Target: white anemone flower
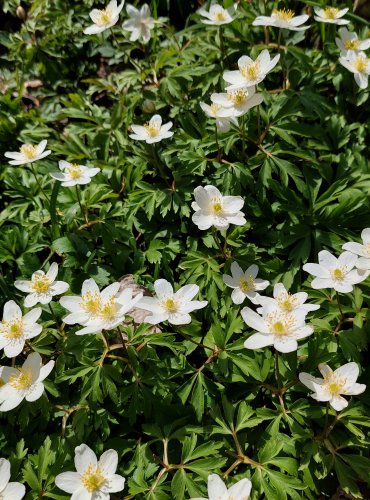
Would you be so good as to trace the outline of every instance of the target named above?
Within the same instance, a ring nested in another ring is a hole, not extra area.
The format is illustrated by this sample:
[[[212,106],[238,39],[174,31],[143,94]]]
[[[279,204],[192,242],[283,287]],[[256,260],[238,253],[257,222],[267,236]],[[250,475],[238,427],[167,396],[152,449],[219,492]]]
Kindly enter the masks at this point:
[[[349,8],[340,9],[333,7],[328,7],[324,8],[314,7],[314,11],[316,15],[314,18],[317,21],[327,23],[340,25],[344,25],[349,24],[350,21],[345,19],[340,19],[348,12]]]
[[[356,383],[359,373],[359,366],[354,362],[350,362],[333,371],[327,364],[319,364],[318,368],[324,378],[317,378],[307,373],[303,372],[299,374],[299,381],[314,392],[310,396],[318,401],[329,402],[333,409],[337,411],[341,411],[348,406],[348,402],[340,395],[345,395],[349,396],[361,394],[365,391],[367,385]]]
[[[90,183],[92,177],[96,175],[100,172],[100,168],[93,168],[78,164],[72,163],[63,160],[59,160],[59,167],[61,172],[50,173],[50,176],[55,179],[62,182],[62,186],[66,187],[70,187],[78,185],[84,185]]]
[[[62,294],[68,290],[69,284],[63,281],[55,281],[58,273],[58,263],[52,263],[47,273],[41,270],[34,272],[31,278],[31,281],[21,280],[15,281],[14,286],[23,292],[28,293],[24,302],[25,307],[32,307],[38,303],[47,304],[53,299],[53,296]]]
[[[303,24],[309,19],[309,15],[303,15],[295,16],[293,10],[287,9],[274,9],[271,14],[271,16],[259,16],[253,21],[252,26],[271,26],[289,30],[294,31],[302,31],[310,27],[308,26],[300,26]]]
[[[349,51],[345,57],[340,57],[339,60],[340,64],[342,65],[351,72],[354,73],[354,78],[358,86],[362,89],[366,88],[368,85],[368,80],[370,73],[370,58],[368,58],[364,52],[359,52]]]
[[[0,411],[9,411],[15,408],[25,399],[29,402],[35,401],[41,397],[44,391],[43,380],[49,375],[53,368],[55,363],[52,359],[46,365],[42,366],[42,359],[39,353],[33,351],[27,358],[20,369],[5,366],[0,368],[0,377],[5,384],[0,387]]]
[[[246,88],[234,90],[230,90],[226,93],[215,93],[211,95],[211,101],[215,104],[225,109],[231,109],[235,117],[243,116],[246,113],[253,107],[257,106],[263,102],[263,94],[255,92],[255,86]]]
[[[263,306],[269,304],[284,312],[289,312],[299,310],[306,313],[317,310],[321,307],[317,304],[307,304],[305,303],[308,297],[308,294],[304,292],[300,292],[293,294],[289,293],[281,282],[274,285],[273,298],[259,295],[255,301]],[[259,314],[263,311],[263,307],[256,310]]]
[[[208,499],[204,498],[193,498],[190,500],[247,500],[249,499],[252,487],[252,484],[250,480],[246,478],[240,480],[234,484],[228,489],[225,484],[219,476],[215,474],[208,475]]]
[[[306,313],[301,310],[294,310],[290,312],[286,312],[276,308],[274,305],[268,304],[263,307],[262,316],[258,314],[248,307],[243,308],[241,312],[243,319],[247,325],[258,332],[253,334],[244,342],[244,346],[248,349],[257,349],[268,346],[273,345],[277,351],[284,353],[295,351],[298,349],[298,340],[308,337],[313,333],[313,326],[305,324]]]
[[[111,330],[115,328],[120,324],[124,322],[126,314],[137,305],[143,294],[141,293],[132,298],[133,290],[130,288],[126,288],[119,293],[120,283],[116,282],[109,285],[100,292],[99,287],[93,279],[88,279],[83,282],[81,296],[65,296],[60,299],[60,304],[71,313],[62,320],[67,324],[71,325],[78,324],[85,327],[75,333],[79,335],[99,333],[103,330]]]
[[[339,37],[336,37],[336,43],[341,52],[341,56],[345,57],[349,51],[356,51],[354,52],[364,51],[370,48],[370,38],[363,40],[359,40],[358,35],[354,32],[349,32],[347,28],[339,28]]]
[[[275,67],[279,60],[280,54],[276,55],[271,61],[270,55],[267,49],[263,49],[254,62],[249,56],[242,56],[238,61],[239,70],[230,71],[226,71],[223,75],[224,80],[231,85],[226,87],[226,91],[235,90],[242,88],[251,87],[256,85],[263,81],[267,74]]]
[[[173,124],[169,122],[163,125],[162,124],[162,119],[160,115],[154,115],[144,126],[132,124],[131,128],[134,133],[128,136],[131,138],[137,140],[145,140],[147,144],[155,143],[172,136],[173,132],[169,131]]]
[[[9,482],[11,475],[10,466],[10,462],[4,458],[0,458],[0,500],[21,500],[24,496],[26,492],[25,486],[18,482]]]
[[[124,4],[124,0],[122,1],[120,5],[117,5],[117,0],[111,0],[107,6],[107,7],[101,10],[95,9],[92,10],[89,15],[94,24],[84,29],[83,33],[89,35],[99,33],[113,26],[118,22],[119,16]]]
[[[128,14],[130,18],[123,23],[122,27],[123,29],[131,32],[130,41],[135,41],[141,38],[145,44],[150,40],[151,36],[151,31],[154,27],[154,19],[150,15],[150,10],[148,4],[143,4],[140,10],[136,8],[132,5],[127,5],[126,8]]]
[[[171,283],[164,279],[159,279],[154,282],[155,297],[143,297],[137,305],[138,308],[143,309],[153,314],[145,317],[145,322],[151,324],[157,324],[167,320],[170,324],[178,325],[189,324],[191,320],[190,312],[203,308],[209,303],[206,301],[201,301],[191,300],[199,293],[199,287],[194,284],[189,284],[182,287],[174,293]]]
[[[12,300],[5,303],[3,313],[3,318],[0,324],[0,349],[4,349],[5,356],[11,358],[19,355],[22,351],[26,341],[39,335],[42,330],[42,326],[36,322],[41,315],[43,309],[39,308],[33,309],[23,316],[20,307]]]
[[[203,102],[200,102],[200,106],[206,115],[216,120],[216,127],[218,132],[225,133],[229,131],[232,123],[237,126],[238,124],[237,120],[234,115],[233,109],[224,107],[219,104],[213,103],[209,105]]]
[[[8,163],[14,165],[19,165],[31,163],[41,159],[47,156],[51,153],[51,150],[45,150],[47,144],[47,140],[42,140],[39,144],[35,145],[27,143],[22,145],[19,152],[5,152],[4,156],[13,160]]]
[[[205,24],[219,26],[230,23],[235,19],[234,15],[236,11],[237,7],[237,3],[227,9],[224,8],[220,5],[216,3],[213,3],[208,12],[206,9],[202,8],[197,11],[199,15],[200,15],[206,19],[201,19],[201,22]]]
[[[347,251],[344,252],[337,258],[327,251],[323,250],[318,253],[319,264],[312,263],[308,263],[303,266],[303,270],[309,273],[315,277],[311,283],[311,287],[315,289],[332,288],[338,292],[347,293],[353,291],[353,285],[361,282],[369,276],[369,271],[354,269],[358,259],[357,255]]]
[[[118,454],[114,449],[110,449],[104,452],[98,461],[95,453],[85,444],[75,447],[75,456],[74,460],[76,472],[66,472],[56,475],[55,482],[57,487],[66,492],[72,494],[71,499],[80,500],[109,500],[111,493],[116,493],[122,491],[125,485],[125,478],[116,473],[118,462]]]
[[[199,229],[204,230],[209,229],[212,225],[217,229],[222,230],[227,229],[230,224],[240,225],[244,225],[246,221],[244,213],[240,211],[244,204],[243,198],[239,196],[223,196],[217,188],[211,185],[206,185],[205,187],[199,186],[194,190],[195,201],[191,205],[195,212],[192,217],[192,221],[197,225]]]
[[[241,304],[247,296],[253,303],[258,303],[259,294],[257,292],[265,289],[269,285],[269,281],[256,278],[259,270],[258,266],[254,264],[248,267],[245,273],[236,261],[231,264],[231,276],[226,274],[223,275],[223,282],[229,287],[234,288],[231,297],[234,304]]]
[[[361,270],[370,270],[370,228],[366,228],[361,232],[362,244],[355,242],[349,242],[345,243],[342,247],[343,249],[352,253],[359,257],[356,263],[356,267]]]

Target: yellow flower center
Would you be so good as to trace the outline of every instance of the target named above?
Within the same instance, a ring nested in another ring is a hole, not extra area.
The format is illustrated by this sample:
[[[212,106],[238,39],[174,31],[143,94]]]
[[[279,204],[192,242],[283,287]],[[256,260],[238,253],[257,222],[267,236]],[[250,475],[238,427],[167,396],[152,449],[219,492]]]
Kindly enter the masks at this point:
[[[6,383],[0,376],[0,387],[4,386]]]
[[[346,382],[347,381],[343,378],[339,376],[334,373],[330,373],[327,377],[324,378],[324,384],[323,384],[328,391],[334,396],[342,394],[344,394],[347,392],[343,388]]]
[[[286,310],[286,311],[290,311],[294,310],[297,306],[298,305],[298,301],[297,297],[294,296],[287,292],[286,293],[282,293],[277,297],[277,301],[279,305],[280,308]]]
[[[19,374],[12,374],[9,378],[9,382],[8,382],[10,386],[17,390],[24,390],[29,388],[32,384],[32,372],[29,370],[25,370],[21,368],[20,370],[19,368]]]
[[[344,43],[344,47],[348,50],[358,50],[360,43],[361,42],[357,39],[349,39],[351,40],[346,40]]]
[[[214,115],[216,115],[219,110],[221,109],[221,106],[217,104],[213,103],[212,103],[210,107]]]
[[[250,275],[246,277],[244,276],[240,278],[239,285],[240,290],[245,293],[247,292],[255,289],[255,283],[253,277]]]
[[[117,313],[117,305],[116,301],[115,296],[111,296],[107,302],[102,306],[100,313],[101,318],[105,320],[112,320],[116,317]]]
[[[330,272],[333,279],[338,281],[342,281],[344,278],[346,274],[345,269],[344,267],[341,267],[333,269]]]
[[[155,137],[158,136],[161,126],[159,122],[157,122],[149,123],[151,122],[144,124],[144,126],[148,135],[151,137]]]
[[[291,20],[294,16],[294,11],[293,11],[289,9],[274,9],[272,13],[273,17],[279,20],[286,21],[287,21]]]
[[[95,23],[96,24],[99,26],[103,26],[111,22],[111,20],[112,16],[110,11],[109,11],[108,8],[101,10],[100,9]]]
[[[49,288],[51,282],[50,280],[46,275],[42,273],[43,274],[36,274],[32,279],[32,288],[35,292],[39,294],[43,294],[47,292]]]
[[[167,312],[172,313],[173,313],[177,312],[178,308],[178,304],[176,302],[173,298],[167,298],[163,303],[163,307],[165,308]]]
[[[79,164],[71,164],[70,166],[66,168],[66,171],[72,180],[76,180],[80,178],[82,174],[82,170]]]
[[[324,17],[327,19],[336,19],[339,11],[339,9],[334,7],[329,7],[325,9],[324,10]]]
[[[366,71],[367,69],[369,60],[365,57],[364,56],[360,56],[355,60],[354,65],[355,69],[360,73]]]
[[[82,300],[81,307],[86,311],[91,314],[96,315],[99,313],[102,305],[101,300],[100,294],[97,292],[92,292],[88,291],[87,293],[82,296]]]
[[[292,329],[296,323],[295,317],[288,313],[283,313],[275,311],[267,314],[265,319],[271,333],[277,336],[284,336],[289,335]]]
[[[247,99],[248,95],[248,91],[245,89],[241,89],[239,90],[233,91],[229,91],[228,94],[228,99],[236,106],[242,105]]]
[[[81,477],[81,481],[84,487],[88,492],[92,493],[100,489],[104,484],[106,482],[106,478],[103,474],[100,468],[93,465],[89,465],[89,466]]]
[[[33,145],[29,144],[25,144],[21,146],[20,150],[21,154],[23,154],[24,157],[30,160],[32,160],[37,157],[37,148]]]
[[[217,215],[221,213],[223,210],[222,200],[220,198],[216,197],[215,197],[211,199],[210,211]]]
[[[215,21],[223,21],[227,19],[227,14],[225,10],[226,9],[220,8],[214,13],[214,17],[213,15]]]
[[[260,61],[258,60],[247,64],[241,68],[240,69],[242,76],[248,80],[256,80],[260,73]]]
[[[23,323],[22,319],[13,319],[15,320],[6,321],[2,321],[1,324],[1,329],[3,332],[5,337],[9,339],[16,339],[22,336],[23,334]]]

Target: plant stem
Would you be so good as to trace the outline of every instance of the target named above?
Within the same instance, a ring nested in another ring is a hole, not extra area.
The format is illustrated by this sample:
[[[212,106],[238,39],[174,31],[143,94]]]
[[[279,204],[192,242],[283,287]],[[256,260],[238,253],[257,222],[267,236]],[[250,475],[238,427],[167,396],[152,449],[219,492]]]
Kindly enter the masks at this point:
[[[219,31],[220,49],[220,55],[221,57],[220,64],[222,71],[224,68],[225,51],[224,42],[223,31],[223,27],[221,26],[219,26]]]
[[[221,244],[221,243],[217,234],[217,230],[213,225],[212,227],[212,232],[214,240],[217,246],[221,252],[221,253],[224,258],[228,258],[227,257],[225,253],[224,249]]]
[[[337,291],[336,290],[336,295],[338,307],[340,312],[341,318],[342,321],[344,317],[344,316],[340,302],[339,295]]]
[[[279,368],[279,354],[277,350],[275,348],[275,376],[277,384],[278,389],[280,390],[281,386],[281,380]]]
[[[220,161],[222,156],[222,151],[221,151],[218,139],[218,134],[217,123],[215,123],[215,139],[217,150],[217,160]]]
[[[30,168],[34,176],[35,180],[41,191],[43,195],[49,204],[50,207],[50,199],[46,194],[44,190],[33,166],[32,163],[29,163]]]
[[[245,161],[247,160],[246,149],[246,145],[245,126],[245,115],[242,115],[240,119],[240,131],[242,143],[242,156]]]
[[[82,205],[79,185],[76,184],[76,191],[77,197],[81,212],[82,217],[83,216],[85,223],[85,224],[89,224],[89,222],[87,214]]]

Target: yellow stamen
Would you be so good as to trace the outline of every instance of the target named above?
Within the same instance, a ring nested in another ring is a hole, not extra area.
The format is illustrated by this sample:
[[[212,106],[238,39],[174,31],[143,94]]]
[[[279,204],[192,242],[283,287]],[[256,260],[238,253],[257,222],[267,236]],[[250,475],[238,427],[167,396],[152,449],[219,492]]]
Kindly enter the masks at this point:
[[[274,9],[272,13],[273,17],[279,20],[286,21],[287,21],[291,20],[294,16],[294,11],[293,11],[289,9]]]
[[[117,305],[116,300],[114,296],[111,296],[108,300],[102,307],[100,314],[101,318],[105,320],[112,320],[116,317],[117,313]]]
[[[100,294],[97,292],[92,292],[88,291],[87,293],[82,296],[82,301],[81,305],[84,310],[93,315],[97,315],[100,311],[102,304]]]
[[[260,62],[261,61],[257,60],[248,64],[239,69],[244,78],[248,80],[256,80],[260,73]]]
[[[210,107],[214,115],[216,115],[219,110],[221,109],[221,106],[217,104],[213,103],[212,103]]]
[[[214,20],[218,21],[222,21],[226,20],[227,16],[227,15],[226,11],[222,8],[221,8],[214,13]]]
[[[339,9],[334,7],[329,7],[325,9],[324,10],[324,17],[327,19],[337,19],[337,14],[338,16]]]
[[[349,39],[351,40],[346,40],[344,43],[344,47],[348,50],[358,50],[360,43],[361,42],[357,39]]]
[[[248,96],[248,91],[244,89],[240,89],[240,90],[233,91],[229,91],[228,94],[228,98],[235,106],[239,106],[241,105],[247,100]]]
[[[298,303],[298,298],[294,296],[287,292],[286,293],[282,292],[277,298],[278,303],[280,307],[281,308],[287,311],[291,311],[295,309],[297,307]]]
[[[72,180],[76,180],[80,178],[82,174],[82,170],[79,164],[71,164],[70,166],[66,168],[66,171],[69,175]]]
[[[89,465],[85,472],[81,477],[81,481],[85,488],[88,492],[92,493],[98,490],[103,486],[106,481],[106,477],[102,474],[102,469],[93,465]]]
[[[296,323],[296,320],[294,316],[288,313],[284,313],[276,311],[267,314],[265,319],[271,333],[277,336],[284,336],[289,335],[292,329]]]
[[[343,388],[346,382],[347,381],[343,378],[339,376],[334,373],[330,374],[324,378],[324,384],[323,384],[328,391],[334,396],[347,393],[346,392],[345,388],[344,390]]]
[[[346,274],[345,269],[344,267],[341,267],[333,269],[330,272],[331,275],[334,280],[341,281],[344,279]]]
[[[360,73],[361,73],[367,70],[369,59],[363,56],[360,56],[355,60],[354,65],[355,69]]]
[[[154,137],[158,136],[161,126],[159,122],[154,122],[150,123],[151,122],[144,124],[144,126],[147,132],[150,137]]]
[[[110,23],[112,18],[112,15],[110,11],[109,11],[107,7],[106,9],[100,10],[97,17],[95,24],[96,24],[99,26],[103,26]]]
[[[15,320],[5,321],[3,320],[0,324],[0,329],[6,338],[11,339],[16,339],[22,336],[23,334],[23,323],[22,319],[13,319]]]
[[[253,277],[250,275],[246,277],[244,276],[240,278],[239,285],[240,290],[245,293],[249,291],[251,291],[255,289],[255,283]]]
[[[220,214],[223,210],[222,200],[220,198],[216,197],[215,197],[211,199],[210,211],[217,215],[218,214]]]
[[[170,313],[174,313],[177,312],[178,308],[178,304],[176,302],[173,298],[167,298],[163,303],[164,308]]]
[[[20,151],[27,159],[32,160],[37,157],[37,148],[33,145],[29,144],[25,144],[21,146]]]
[[[37,293],[42,294],[46,293],[49,289],[49,288],[51,281],[45,274],[37,273],[33,276],[32,280],[32,284],[31,286],[33,290]]]
[[[20,370],[19,368],[19,374],[12,374],[9,378],[9,382],[8,382],[10,386],[17,390],[24,390],[29,388],[32,384],[32,372],[29,370],[25,370],[21,368]]]

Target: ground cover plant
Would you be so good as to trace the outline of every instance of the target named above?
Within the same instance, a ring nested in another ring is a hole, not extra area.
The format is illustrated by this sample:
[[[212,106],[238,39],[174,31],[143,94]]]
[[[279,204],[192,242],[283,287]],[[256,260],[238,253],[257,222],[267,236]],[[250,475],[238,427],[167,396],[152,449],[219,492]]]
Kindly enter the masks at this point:
[[[0,497],[7,500],[52,498],[57,500],[150,499],[272,499],[370,498],[369,413],[369,363],[370,239],[368,142],[370,27],[363,2],[247,1],[216,3],[178,0],[131,4],[90,0],[2,1],[0,42],[0,198],[0,293],[2,312],[0,327]]]

